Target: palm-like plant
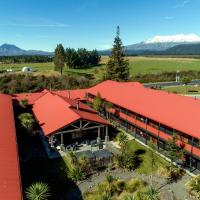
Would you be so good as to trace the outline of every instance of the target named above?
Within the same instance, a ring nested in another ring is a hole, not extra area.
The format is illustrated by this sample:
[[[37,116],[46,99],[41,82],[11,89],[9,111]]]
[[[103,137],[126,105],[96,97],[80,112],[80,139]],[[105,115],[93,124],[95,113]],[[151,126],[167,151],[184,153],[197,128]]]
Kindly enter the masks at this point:
[[[23,113],[21,114],[20,114],[18,118],[20,121],[22,127],[26,129],[29,134],[33,128],[35,121],[33,117],[30,113]]]
[[[69,155],[71,159],[72,164],[75,164],[73,165],[78,166],[78,159],[76,153],[74,151],[70,151],[69,154]]]
[[[108,190],[109,198],[111,196],[111,192],[112,184],[113,183],[115,179],[112,175],[108,174],[106,177],[106,181],[108,184]]]
[[[28,104],[28,100],[27,99],[23,99],[19,101],[19,104],[24,108],[26,108]]]
[[[49,188],[47,184],[41,182],[37,182],[33,184],[27,188],[26,192],[26,196],[28,200],[47,200],[50,195]]]
[[[159,193],[155,188],[151,187],[149,187],[143,194],[144,198],[148,200],[159,200],[160,198],[159,199],[160,194]]]
[[[70,177],[73,181],[77,182],[83,180],[85,177],[84,173],[83,173],[79,167],[77,167],[73,168],[70,172]]]
[[[91,164],[89,158],[85,156],[84,156],[80,158],[79,161],[80,166],[81,170],[85,173],[83,174],[89,175],[87,174],[91,173]]]

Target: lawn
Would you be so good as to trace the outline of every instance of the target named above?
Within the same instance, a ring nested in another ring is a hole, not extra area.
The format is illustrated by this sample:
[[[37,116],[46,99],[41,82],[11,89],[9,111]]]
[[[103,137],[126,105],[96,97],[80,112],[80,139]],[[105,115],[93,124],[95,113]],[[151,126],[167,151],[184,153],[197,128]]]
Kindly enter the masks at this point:
[[[152,172],[152,166],[151,151],[149,149],[135,141],[136,140],[132,140],[128,142],[128,147],[131,151],[136,152],[136,151],[140,153],[137,154],[139,155],[141,159],[141,163],[140,164],[136,170],[139,174],[151,174]],[[170,165],[169,162],[168,162],[162,158],[158,155],[156,155],[156,160],[155,165],[153,169],[154,172],[158,172],[156,171],[160,168],[164,168]]]
[[[194,58],[177,58],[157,57],[128,57],[130,64],[130,73],[133,77],[139,74],[144,74],[155,73],[153,74],[164,72],[171,72],[179,70],[182,71],[194,70],[195,71],[200,71],[200,59]],[[25,66],[30,66],[36,73],[45,74],[46,76],[47,72],[53,75],[60,75],[52,70],[54,69],[54,63],[36,63],[8,64],[4,64],[0,63],[0,70],[8,69],[12,69],[19,72]],[[98,66],[85,68],[83,69],[68,69],[66,66],[63,73],[68,74],[78,74],[83,75],[92,74],[97,79],[101,77],[105,68],[105,65],[108,59],[108,57],[102,57],[101,64]]]
[[[186,86],[182,85],[181,86],[177,86],[163,87],[162,90],[167,91],[172,93],[183,94],[192,94],[190,95],[200,94],[200,86],[198,86],[184,85]]]

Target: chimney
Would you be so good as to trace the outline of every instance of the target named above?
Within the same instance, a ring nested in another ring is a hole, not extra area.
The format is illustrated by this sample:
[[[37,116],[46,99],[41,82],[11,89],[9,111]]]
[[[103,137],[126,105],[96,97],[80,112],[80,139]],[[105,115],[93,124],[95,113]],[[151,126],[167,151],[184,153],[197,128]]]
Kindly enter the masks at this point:
[[[70,99],[71,98],[70,95],[70,91],[68,89],[68,98]]]
[[[79,110],[79,100],[77,100],[77,110]]]

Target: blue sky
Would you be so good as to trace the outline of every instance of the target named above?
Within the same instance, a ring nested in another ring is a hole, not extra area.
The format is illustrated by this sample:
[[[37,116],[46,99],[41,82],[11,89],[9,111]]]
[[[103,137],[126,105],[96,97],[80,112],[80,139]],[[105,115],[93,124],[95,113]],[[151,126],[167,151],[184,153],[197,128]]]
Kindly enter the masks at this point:
[[[83,47],[90,49],[96,48],[99,49],[105,49],[111,46],[117,25],[120,25],[121,31],[121,36],[125,45],[134,43],[149,39],[156,35],[195,34],[200,35],[200,0],[0,0],[0,44],[7,43],[14,44],[25,49],[36,49],[53,51],[57,43],[62,43],[66,47],[72,47],[76,48]]]

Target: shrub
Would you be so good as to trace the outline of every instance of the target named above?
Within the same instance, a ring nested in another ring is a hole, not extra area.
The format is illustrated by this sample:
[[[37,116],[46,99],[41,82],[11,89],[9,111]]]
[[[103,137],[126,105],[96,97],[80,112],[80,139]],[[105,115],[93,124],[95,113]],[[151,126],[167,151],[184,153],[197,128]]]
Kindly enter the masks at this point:
[[[195,177],[190,180],[186,185],[187,188],[192,195],[198,197],[196,198],[200,199],[200,175],[199,175]]]
[[[119,194],[122,192],[124,192],[122,191],[126,188],[126,184],[125,181],[121,180],[117,180],[115,184],[116,189]]]
[[[127,191],[131,193],[132,193],[146,186],[146,182],[143,181],[143,180],[136,178],[135,179],[131,179],[127,184]]]

